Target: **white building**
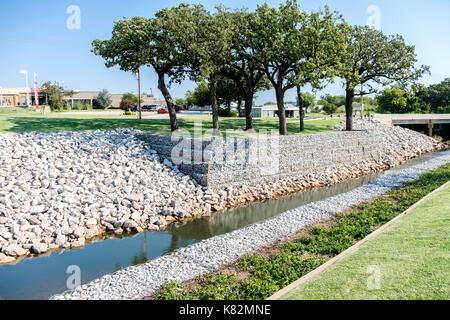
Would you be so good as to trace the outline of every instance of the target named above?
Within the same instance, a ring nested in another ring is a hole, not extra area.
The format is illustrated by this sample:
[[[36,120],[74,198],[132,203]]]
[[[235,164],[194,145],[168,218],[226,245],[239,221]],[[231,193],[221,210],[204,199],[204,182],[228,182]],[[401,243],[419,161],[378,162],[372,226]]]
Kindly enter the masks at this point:
[[[261,107],[253,107],[252,112],[253,117],[256,118],[267,118],[278,117],[278,106],[276,105],[265,105]],[[285,111],[286,117],[299,117],[299,108],[295,106],[292,104],[285,104]]]

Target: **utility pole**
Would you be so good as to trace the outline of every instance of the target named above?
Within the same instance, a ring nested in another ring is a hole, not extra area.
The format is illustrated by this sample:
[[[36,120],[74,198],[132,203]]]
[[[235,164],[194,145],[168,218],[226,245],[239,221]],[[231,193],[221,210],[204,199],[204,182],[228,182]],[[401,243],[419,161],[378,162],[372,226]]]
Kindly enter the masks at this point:
[[[143,119],[142,118],[141,109],[141,89],[140,70],[140,66],[138,69],[138,108],[139,120]]]

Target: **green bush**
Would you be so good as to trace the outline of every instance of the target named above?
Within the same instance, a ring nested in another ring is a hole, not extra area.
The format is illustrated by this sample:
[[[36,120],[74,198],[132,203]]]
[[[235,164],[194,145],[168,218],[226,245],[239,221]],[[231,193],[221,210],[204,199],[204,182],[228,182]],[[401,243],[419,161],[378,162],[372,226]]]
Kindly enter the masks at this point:
[[[236,117],[238,116],[237,112],[233,111],[229,108],[223,108],[219,107],[218,110],[218,115],[221,117]]]
[[[134,115],[134,112],[127,110],[126,112],[125,110],[125,115]]]
[[[80,103],[79,104],[75,104],[72,108],[72,110],[88,110],[92,109],[92,106],[88,104],[84,104]]]

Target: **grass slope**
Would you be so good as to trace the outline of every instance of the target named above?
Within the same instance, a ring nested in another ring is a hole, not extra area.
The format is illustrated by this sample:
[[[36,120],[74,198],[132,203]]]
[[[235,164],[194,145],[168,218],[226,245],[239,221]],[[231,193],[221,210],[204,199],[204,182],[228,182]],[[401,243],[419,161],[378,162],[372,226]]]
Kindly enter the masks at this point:
[[[357,251],[337,262],[309,281],[288,293],[281,299],[450,299],[450,293],[450,185],[435,194],[414,210],[390,226],[379,235],[363,244]],[[379,284],[371,283],[374,270],[379,270]]]

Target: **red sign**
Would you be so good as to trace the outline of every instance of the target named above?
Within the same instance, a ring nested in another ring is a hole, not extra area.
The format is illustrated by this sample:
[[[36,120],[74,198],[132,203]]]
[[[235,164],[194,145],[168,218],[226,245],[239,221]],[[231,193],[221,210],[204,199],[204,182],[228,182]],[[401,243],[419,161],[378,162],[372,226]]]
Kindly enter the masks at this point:
[[[31,92],[31,93],[35,93],[35,89],[34,88],[30,88]],[[37,92],[40,93],[41,92],[41,88],[37,88]]]

